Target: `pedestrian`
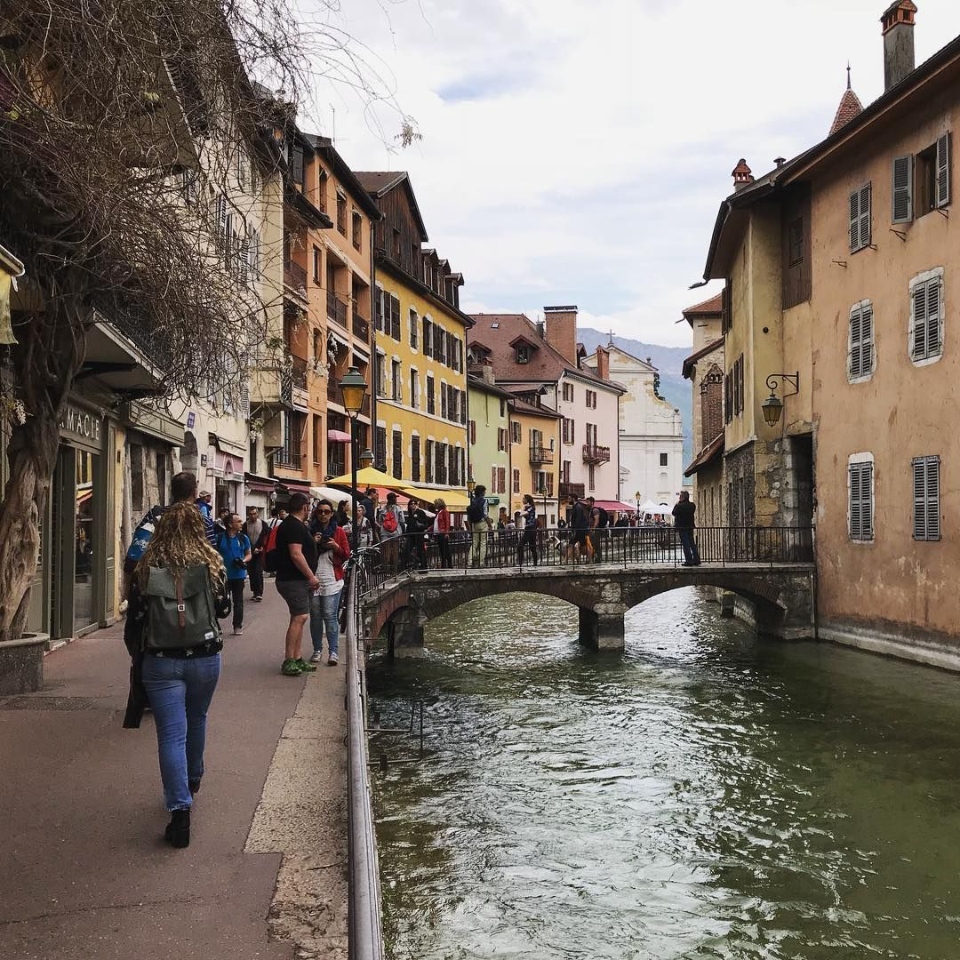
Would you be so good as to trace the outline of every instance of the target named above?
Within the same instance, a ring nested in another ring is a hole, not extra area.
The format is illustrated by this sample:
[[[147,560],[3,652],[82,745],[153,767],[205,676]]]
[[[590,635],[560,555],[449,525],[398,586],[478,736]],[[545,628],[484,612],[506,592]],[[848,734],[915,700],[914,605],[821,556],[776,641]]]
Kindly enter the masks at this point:
[[[435,519],[434,524],[434,533],[437,544],[441,569],[452,569],[452,563],[449,539],[451,527],[451,518],[445,502],[442,498],[437,498],[434,502]]]
[[[348,510],[349,506],[349,501],[345,499],[338,502],[335,518],[340,527],[344,527],[350,523],[350,514]]]
[[[189,499],[168,506],[159,520],[153,535],[134,571],[124,639],[133,660],[132,679],[138,674],[155,718],[159,762],[165,805],[171,816],[164,838],[176,848],[189,846],[191,807],[204,773],[206,717],[220,675],[222,639],[216,616],[217,597],[223,600],[225,571],[222,559],[207,541],[202,517],[193,502],[194,490]],[[127,715],[124,726],[139,726],[139,718]],[[162,582],[167,590],[157,589]]]
[[[209,520],[213,520],[213,514],[211,502],[211,494],[205,490],[201,490],[196,499],[196,504],[197,508],[205,519]]]
[[[222,558],[226,572],[227,585],[231,598],[233,635],[241,635],[243,631],[244,607],[244,590],[247,578],[248,566],[252,557],[251,542],[241,528],[241,518],[236,514],[230,514],[226,519],[226,528],[218,539],[217,549]]]
[[[287,604],[290,619],[285,636],[284,659],[281,666],[281,673],[286,676],[298,676],[302,673],[315,671],[316,667],[302,659],[301,652],[303,632],[310,613],[310,593],[321,585],[315,572],[318,558],[317,546],[306,525],[309,498],[301,493],[294,493],[289,498],[286,517],[279,525],[275,547],[277,558],[276,583],[278,592]]]
[[[578,498],[573,498],[571,502],[570,521],[570,533],[569,537],[567,559],[579,562],[584,555],[589,559],[592,553],[588,536],[589,524],[589,512],[585,503]]]
[[[522,567],[524,556],[524,547],[529,545],[533,561],[533,565],[537,567],[539,558],[537,544],[537,516],[535,503],[531,494],[523,495],[522,525],[523,523],[522,535],[518,549],[518,562]]]
[[[329,666],[335,666],[338,662],[339,626],[338,614],[344,577],[343,563],[350,557],[350,549],[345,531],[334,518],[332,504],[327,499],[320,499],[315,512],[320,524],[314,536],[317,551],[316,576],[320,584],[311,592],[309,611],[310,632],[313,650],[310,663],[322,663],[324,633],[326,633]]]
[[[602,545],[601,540],[606,521],[606,512],[597,506],[594,497],[587,497],[588,522],[588,551],[592,562],[600,562]]]
[[[681,491],[677,503],[673,508],[674,525],[677,530],[684,556],[683,566],[693,566],[700,565],[701,561],[694,535],[696,506],[690,499],[689,491]]]
[[[486,562],[488,532],[492,527],[492,523],[488,515],[488,505],[485,497],[486,487],[479,483],[475,488],[467,510],[467,519],[472,537],[471,561],[473,567],[483,567]]]
[[[263,556],[265,544],[270,529],[267,523],[260,519],[259,508],[251,506],[247,508],[247,518],[242,531],[247,537],[251,545],[251,558],[248,568],[248,573],[252,596],[252,602],[261,602],[263,593]]]
[[[419,571],[425,571],[427,567],[425,537],[431,525],[430,519],[425,512],[419,505],[419,501],[412,497],[408,504],[406,523],[406,547],[405,552],[407,565],[415,566]]]
[[[365,549],[371,546],[373,538],[373,528],[367,517],[365,507],[358,503],[357,506],[357,549]],[[353,521],[350,521],[342,527],[352,548],[353,544]]]
[[[389,569],[396,569],[399,559],[400,538],[403,534],[405,521],[401,510],[397,503],[397,494],[391,491],[387,494],[385,506],[380,510],[377,520],[384,564]]]

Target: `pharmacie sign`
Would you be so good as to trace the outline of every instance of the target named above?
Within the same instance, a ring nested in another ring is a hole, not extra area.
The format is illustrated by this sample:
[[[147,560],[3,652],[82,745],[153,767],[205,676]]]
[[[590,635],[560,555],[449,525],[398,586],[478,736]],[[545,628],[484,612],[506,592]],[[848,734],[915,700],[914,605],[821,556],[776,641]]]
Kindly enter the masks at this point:
[[[61,435],[68,439],[77,439],[83,441],[88,445],[100,447],[103,419],[99,414],[90,412],[80,407],[69,405],[61,412],[60,425]]]

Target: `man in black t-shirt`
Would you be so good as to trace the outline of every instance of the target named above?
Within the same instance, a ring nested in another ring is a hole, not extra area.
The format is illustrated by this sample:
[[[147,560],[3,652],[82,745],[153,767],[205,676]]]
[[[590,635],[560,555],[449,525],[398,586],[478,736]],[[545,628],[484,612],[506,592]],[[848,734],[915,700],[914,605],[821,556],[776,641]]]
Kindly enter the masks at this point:
[[[682,491],[679,495],[679,500],[672,510],[674,521],[684,554],[683,566],[691,566],[700,565],[701,562],[694,535],[695,523],[694,519],[696,507],[692,502],[687,491]]]
[[[277,532],[275,549],[277,558],[276,573],[277,591],[286,602],[290,613],[290,619],[285,638],[285,657],[280,671],[287,676],[298,676],[302,673],[315,671],[316,667],[301,658],[301,650],[303,631],[308,619],[311,592],[321,586],[316,571],[318,556],[316,541],[305,524],[310,500],[303,494],[295,493],[290,497],[287,508],[288,515],[281,523]]]

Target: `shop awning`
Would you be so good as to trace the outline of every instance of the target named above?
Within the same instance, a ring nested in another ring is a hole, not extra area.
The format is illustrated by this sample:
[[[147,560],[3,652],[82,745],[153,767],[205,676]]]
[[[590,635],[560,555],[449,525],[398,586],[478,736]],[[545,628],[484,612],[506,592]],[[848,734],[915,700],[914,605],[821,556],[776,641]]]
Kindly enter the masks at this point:
[[[351,440],[351,435],[347,432],[335,429],[328,429],[328,440],[336,442],[340,442],[349,443]]]
[[[244,477],[244,482],[248,489],[252,491],[264,493],[270,493],[275,492],[277,485],[277,481],[273,478],[260,476],[249,472],[245,472]]]
[[[466,492],[452,489],[433,489],[409,487],[403,489],[403,493],[410,497],[414,497],[431,505],[437,497],[442,498],[445,502],[448,509],[457,512],[465,510],[469,504],[469,496]]]
[[[622,501],[616,500],[606,501],[608,500],[595,500],[594,506],[603,508],[608,511],[625,512],[625,511],[636,512],[636,504],[628,504]]]

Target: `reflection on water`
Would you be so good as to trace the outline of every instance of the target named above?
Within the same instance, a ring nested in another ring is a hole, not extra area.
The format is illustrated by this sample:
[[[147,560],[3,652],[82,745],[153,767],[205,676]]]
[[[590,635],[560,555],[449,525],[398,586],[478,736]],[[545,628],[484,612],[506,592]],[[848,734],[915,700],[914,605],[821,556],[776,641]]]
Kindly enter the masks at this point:
[[[377,778],[377,811],[387,933],[394,958],[810,958],[911,957],[940,960],[960,954],[960,678],[825,645],[760,641],[740,623],[724,619],[691,588],[655,598],[630,612],[625,656],[597,656],[576,644],[576,608],[546,598],[517,595],[473,602],[428,627],[426,660],[374,664],[369,684],[389,726],[407,724],[411,697],[426,696],[427,760],[393,765]],[[397,759],[416,755],[414,742],[374,740],[371,752]]]

